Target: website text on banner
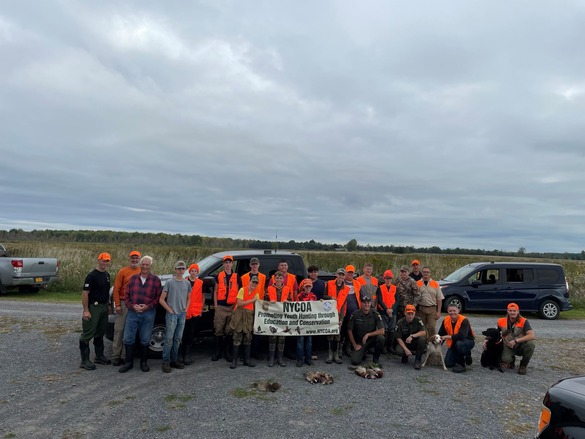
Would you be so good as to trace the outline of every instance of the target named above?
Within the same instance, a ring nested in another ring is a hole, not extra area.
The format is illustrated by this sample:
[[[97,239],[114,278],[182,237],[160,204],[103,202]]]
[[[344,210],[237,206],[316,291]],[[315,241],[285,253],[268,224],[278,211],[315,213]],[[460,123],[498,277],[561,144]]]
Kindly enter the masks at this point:
[[[265,335],[290,336],[321,335],[334,335],[339,334],[339,316],[335,301],[283,302],[255,301],[254,334]]]

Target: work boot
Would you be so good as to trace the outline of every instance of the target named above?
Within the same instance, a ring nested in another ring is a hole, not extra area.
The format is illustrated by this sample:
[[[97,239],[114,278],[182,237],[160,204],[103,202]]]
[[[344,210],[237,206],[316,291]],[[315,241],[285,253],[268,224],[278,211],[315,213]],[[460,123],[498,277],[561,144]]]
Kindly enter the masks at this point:
[[[331,347],[333,354],[333,361],[337,364],[341,364],[343,363],[340,357],[338,349],[338,342],[336,341],[332,341],[331,343]]]
[[[529,360],[525,360],[523,358],[520,362],[518,370],[518,374],[521,375],[526,375],[527,373],[527,366],[529,362]]]
[[[125,362],[123,366],[118,369],[119,373],[124,373],[128,371],[133,368],[134,354],[134,346],[132,345],[125,345],[126,355],[126,357]]]
[[[123,363],[122,359],[118,358],[113,358],[112,361],[112,365],[115,366],[119,366],[123,364]]]
[[[172,371],[170,363],[166,362],[163,362],[162,365],[162,371],[165,373],[170,373]]]
[[[141,352],[140,367],[142,372],[147,372],[150,370],[147,363],[149,352],[149,350],[148,346],[142,346],[141,348]]]
[[[232,361],[229,367],[231,369],[235,369],[237,366],[238,358],[239,354],[239,350],[240,346],[238,345],[233,345],[232,360]]]
[[[251,359],[251,345],[244,345],[244,354],[245,356],[244,361],[244,365],[248,366],[249,367],[255,367],[256,365]]]
[[[103,337],[95,337],[94,340],[95,355],[95,359],[94,362],[98,364],[104,365],[108,365],[111,364],[111,360],[104,356],[104,348]]]
[[[89,356],[90,358],[90,353],[89,342],[85,342],[80,340],[79,343],[81,358],[80,368],[83,368],[87,370],[92,370],[96,369],[96,368],[95,364],[90,361]]]
[[[304,363],[303,359],[297,359],[296,363],[296,367],[302,367]]]
[[[181,360],[177,359],[179,360],[170,363],[170,366],[173,368],[180,369],[184,369],[184,364]]]
[[[330,341],[329,343],[328,356],[326,360],[325,361],[326,364],[331,364],[333,361],[333,342]]]
[[[275,358],[275,350],[276,346],[272,344],[270,344],[269,347],[269,356],[268,367],[272,367],[274,366]]]
[[[215,348],[215,352],[211,359],[213,361],[217,361],[222,358],[223,344],[223,337],[221,336],[216,336],[215,339],[216,344]]]
[[[460,364],[456,364],[452,369],[452,372],[457,373],[461,373],[466,371],[466,369],[464,365]]]
[[[472,365],[473,361],[471,354],[469,354],[465,356],[465,364],[469,366],[470,365]]]
[[[233,344],[233,337],[229,336],[225,336],[224,339],[223,343],[225,350],[224,354],[226,359],[226,361],[230,362],[233,360],[232,357],[232,349],[230,348]]]

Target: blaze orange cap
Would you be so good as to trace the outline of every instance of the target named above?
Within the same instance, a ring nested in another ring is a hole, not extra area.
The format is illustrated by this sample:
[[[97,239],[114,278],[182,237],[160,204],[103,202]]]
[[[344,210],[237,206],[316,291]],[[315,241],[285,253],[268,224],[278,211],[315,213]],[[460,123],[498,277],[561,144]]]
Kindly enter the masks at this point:
[[[227,255],[223,257],[222,261],[226,261],[229,260],[233,262],[234,260],[232,256],[231,255]]]
[[[134,250],[129,253],[129,257],[136,256],[140,257],[141,255],[140,251]]]
[[[354,265],[348,265],[345,267],[345,271],[347,272],[352,271],[350,272],[354,272],[356,271]]]
[[[416,259],[412,261],[411,264],[411,265],[415,265],[416,264],[420,265],[420,261]]]
[[[199,268],[198,264],[194,263],[189,266],[188,271],[191,271],[192,269],[196,269],[198,273],[200,271]]]
[[[508,303],[507,309],[510,310],[512,309],[520,311],[519,310],[519,306],[515,303],[510,303],[509,305]]]
[[[405,309],[405,313],[411,313],[409,312],[416,313],[416,309],[414,305],[409,305],[411,304],[407,305],[406,305]]]
[[[383,275],[384,278],[393,278],[393,274],[391,270],[386,270]]]
[[[303,288],[308,285],[311,286],[313,285],[312,281],[309,279],[303,279],[305,280],[301,281],[300,288]]]
[[[104,253],[100,253],[98,257],[98,260],[109,261],[111,260],[111,257],[109,253],[103,252]]]

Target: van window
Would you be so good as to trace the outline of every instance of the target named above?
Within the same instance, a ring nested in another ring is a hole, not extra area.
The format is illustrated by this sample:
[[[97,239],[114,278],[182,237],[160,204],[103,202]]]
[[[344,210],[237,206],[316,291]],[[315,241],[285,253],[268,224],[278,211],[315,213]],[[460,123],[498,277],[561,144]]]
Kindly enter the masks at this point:
[[[474,273],[468,278],[468,282],[470,285],[476,282],[481,282],[481,284],[496,284],[499,280],[499,269],[495,269],[491,268],[493,269],[488,269],[480,270]]]
[[[548,284],[559,283],[565,283],[561,278],[560,280],[560,275],[561,271],[553,268],[537,268],[537,278],[540,283]]]
[[[506,268],[506,281],[509,283],[534,283],[534,270],[531,268]]]

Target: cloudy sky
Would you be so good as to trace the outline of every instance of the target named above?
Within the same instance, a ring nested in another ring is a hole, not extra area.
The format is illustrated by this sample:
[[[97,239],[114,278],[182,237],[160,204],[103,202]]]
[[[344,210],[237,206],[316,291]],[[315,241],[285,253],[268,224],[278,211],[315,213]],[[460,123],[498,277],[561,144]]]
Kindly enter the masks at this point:
[[[124,2],[22,1],[0,4],[0,229],[88,229],[163,232],[269,240],[273,239],[337,243],[384,244],[538,251],[579,252],[585,248],[585,58],[583,54],[585,4],[581,1],[302,1],[220,1]]]

